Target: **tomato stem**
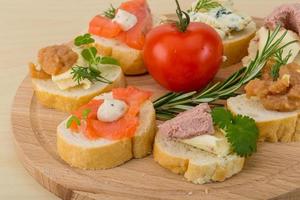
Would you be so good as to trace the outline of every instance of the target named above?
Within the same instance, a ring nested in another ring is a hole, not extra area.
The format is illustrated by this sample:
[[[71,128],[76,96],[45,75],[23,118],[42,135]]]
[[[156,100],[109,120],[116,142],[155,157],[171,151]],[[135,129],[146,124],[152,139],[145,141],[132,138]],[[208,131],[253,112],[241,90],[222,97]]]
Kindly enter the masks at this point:
[[[185,32],[190,22],[190,18],[188,14],[184,11],[181,10],[180,5],[178,1],[179,0],[175,0],[176,4],[177,4],[177,8],[176,13],[178,17],[179,21],[177,22],[176,23],[177,26],[180,32]]]

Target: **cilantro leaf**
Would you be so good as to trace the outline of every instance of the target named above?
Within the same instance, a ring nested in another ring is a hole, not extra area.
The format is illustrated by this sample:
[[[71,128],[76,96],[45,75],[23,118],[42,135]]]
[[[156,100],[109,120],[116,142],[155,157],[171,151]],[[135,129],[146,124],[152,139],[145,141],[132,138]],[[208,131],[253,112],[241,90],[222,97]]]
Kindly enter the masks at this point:
[[[257,151],[258,129],[255,122],[252,118],[246,117],[248,116],[237,115],[235,118],[233,123],[228,125],[226,129],[226,136],[228,140],[232,147],[233,151],[237,153],[237,155],[244,157],[247,157],[252,155],[252,153]]]
[[[72,115],[68,120],[66,124],[66,127],[69,128],[70,128],[72,123],[74,122],[78,125],[80,125],[81,124],[80,119],[76,116]]]
[[[91,35],[87,33],[88,34],[81,35],[75,38],[74,43],[76,46],[79,46],[92,43],[96,41],[92,38],[91,39]]]
[[[217,107],[213,109],[211,114],[214,122],[214,124],[218,125],[219,128],[224,129],[226,128],[228,124],[229,124],[233,121],[233,117],[232,113],[228,111],[221,107]]]
[[[245,116],[239,115],[235,116],[229,111],[224,108],[219,107],[212,109],[212,116],[214,124],[218,126],[218,127],[226,132],[225,136],[226,136],[230,144],[233,151],[238,155],[244,157],[251,156],[251,154],[257,150],[257,143],[259,132],[255,122],[252,118]]]
[[[119,61],[111,57],[102,57],[100,61],[101,64],[109,64],[116,65],[120,66],[120,63],[118,62]]]
[[[91,48],[84,49],[81,53],[82,57],[87,61],[90,63],[95,63],[96,56],[97,52],[97,49],[94,47],[89,47]]]

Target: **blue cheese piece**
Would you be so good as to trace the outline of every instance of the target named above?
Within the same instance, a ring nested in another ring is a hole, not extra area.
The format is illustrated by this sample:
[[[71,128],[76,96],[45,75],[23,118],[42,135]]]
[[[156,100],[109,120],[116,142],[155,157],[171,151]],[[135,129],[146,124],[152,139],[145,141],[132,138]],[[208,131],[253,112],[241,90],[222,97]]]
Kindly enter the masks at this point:
[[[192,8],[189,14],[191,21],[196,22],[202,22],[207,24],[211,26],[218,32],[223,40],[226,36],[230,36],[231,32],[236,31],[240,31],[244,30],[251,21],[251,18],[247,16],[244,16],[234,12],[230,7],[231,6],[220,6],[204,12],[199,11],[195,12],[195,10],[192,5]]]

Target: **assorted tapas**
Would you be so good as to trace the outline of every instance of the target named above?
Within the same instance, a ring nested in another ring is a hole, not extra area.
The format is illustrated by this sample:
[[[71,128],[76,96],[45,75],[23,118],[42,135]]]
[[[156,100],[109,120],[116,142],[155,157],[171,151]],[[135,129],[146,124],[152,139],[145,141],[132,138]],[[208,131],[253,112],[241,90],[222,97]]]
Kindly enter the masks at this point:
[[[57,152],[64,161],[73,167],[90,170],[113,168],[133,158],[142,158],[153,152],[154,160],[160,165],[196,184],[202,184],[214,181],[224,181],[243,170],[245,159],[257,151],[257,141],[278,142],[300,141],[299,123],[300,93],[300,17],[300,4],[283,5],[266,17],[264,26],[257,30],[253,19],[235,10],[230,0],[196,0],[185,12],[180,6],[178,0],[174,0],[177,7],[176,14],[161,16],[161,23],[154,23],[152,14],[146,0],[128,0],[116,8],[113,5],[101,14],[94,17],[89,24],[88,32],[75,38],[71,42],[42,48],[38,53],[37,63],[29,63],[29,69],[35,94],[42,105],[71,113],[69,117],[57,126]],[[152,91],[145,91],[132,86],[126,86],[125,75],[140,75],[148,72],[154,80],[170,92],[152,102]],[[222,82],[212,82],[219,69],[240,62],[244,65]],[[219,100],[226,100],[226,108],[219,104]],[[163,121],[158,127],[156,119]]]

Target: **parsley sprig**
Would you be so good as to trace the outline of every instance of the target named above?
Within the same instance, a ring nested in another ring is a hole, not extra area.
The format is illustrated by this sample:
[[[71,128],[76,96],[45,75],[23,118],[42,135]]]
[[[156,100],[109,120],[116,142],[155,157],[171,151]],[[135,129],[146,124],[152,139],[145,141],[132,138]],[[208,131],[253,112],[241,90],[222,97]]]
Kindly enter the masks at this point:
[[[111,3],[110,7],[111,8],[109,8],[105,11],[104,11],[103,15],[108,18],[111,19],[115,18],[116,12],[116,7],[115,9]]]
[[[266,62],[276,54],[286,47],[293,43],[297,42],[297,40],[289,42],[284,45],[280,46],[281,42],[285,37],[288,31],[285,31],[282,35],[278,36],[281,27],[277,26],[273,32],[268,31],[268,36],[263,49],[260,53],[258,50],[255,58],[246,66],[242,68],[234,73],[224,81],[211,84],[204,89],[200,91],[195,91],[187,93],[177,93],[171,92],[161,97],[154,102],[154,105],[158,119],[163,120],[167,120],[172,118],[176,116],[176,115],[201,103],[210,103],[220,99],[226,99],[232,96],[236,96],[236,91],[251,80],[257,77],[260,73]]]
[[[97,54],[97,50],[96,48],[92,46],[88,46],[89,44],[94,43],[94,39],[93,38],[92,39],[90,34],[84,34],[84,35],[76,37],[74,41],[74,44],[79,47],[86,47],[81,51],[81,55],[86,62],[88,66],[81,66],[77,65],[76,67],[73,67],[71,73],[73,76],[72,78],[79,84],[80,84],[82,80],[87,79],[93,83],[97,81],[109,84],[111,83],[111,81],[102,76],[102,74],[99,66],[103,64],[106,64],[119,65],[119,62],[113,58],[109,57],[102,57]]]
[[[287,57],[283,57],[283,49],[281,49],[281,50],[276,53],[275,53],[274,57],[275,61],[275,64],[272,66],[271,71],[271,76],[275,82],[277,80],[279,76],[279,72],[281,67],[287,64],[288,61],[292,55],[291,49],[289,52],[286,56]]]
[[[195,12],[208,11],[214,8],[221,7],[223,6],[218,2],[213,0],[198,0],[198,1],[195,6],[195,7],[190,10],[189,11],[189,12],[193,11]]]
[[[224,108],[217,107],[212,110],[212,117],[215,125],[216,125],[225,132],[225,135],[232,148],[233,152],[242,157],[246,157],[250,156],[257,151],[257,143],[259,132],[255,122],[252,118],[245,116],[239,115],[235,116],[229,111]]]

